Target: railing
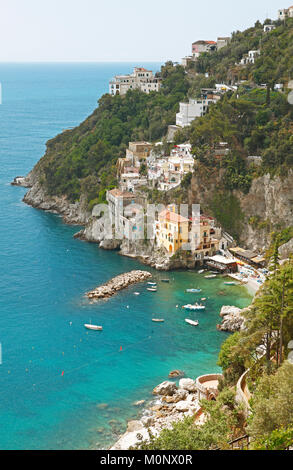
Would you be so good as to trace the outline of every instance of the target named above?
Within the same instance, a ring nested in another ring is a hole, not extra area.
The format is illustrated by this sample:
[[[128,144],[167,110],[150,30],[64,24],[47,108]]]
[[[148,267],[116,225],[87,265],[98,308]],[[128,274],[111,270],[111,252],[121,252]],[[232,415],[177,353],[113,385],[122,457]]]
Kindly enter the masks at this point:
[[[238,382],[237,381],[236,392],[236,399],[238,403],[242,403],[244,406],[246,414],[249,415],[250,411],[249,398],[250,400],[250,394],[246,384],[246,375],[248,374],[249,370],[249,368],[240,378]]]

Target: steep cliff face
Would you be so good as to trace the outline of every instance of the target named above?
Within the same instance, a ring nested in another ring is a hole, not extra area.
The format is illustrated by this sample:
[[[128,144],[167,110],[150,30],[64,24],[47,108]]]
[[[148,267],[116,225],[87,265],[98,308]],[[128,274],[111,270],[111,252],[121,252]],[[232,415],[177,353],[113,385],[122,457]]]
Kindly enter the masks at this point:
[[[246,230],[243,231],[240,238],[244,244],[255,249],[262,249],[269,243],[271,231],[279,227],[283,228],[289,226],[293,225],[293,172],[291,169],[286,178],[275,177],[273,178],[268,174],[253,181],[250,191],[247,195],[239,195],[241,207],[246,217],[246,220],[255,217],[260,220],[257,224],[248,225]]]
[[[86,202],[82,197],[80,201],[73,204],[69,202],[66,196],[50,196],[45,189],[40,183],[40,175],[33,170],[28,176],[18,183],[22,186],[30,188],[22,200],[33,207],[43,210],[62,215],[66,223],[73,224],[86,225],[90,215],[87,210],[87,206]]]
[[[268,174],[253,180],[249,193],[245,194],[239,191],[228,192],[225,188],[223,182],[223,172],[203,174],[203,172],[195,174],[192,179],[189,194],[189,203],[200,203],[203,210],[213,214],[226,231],[230,232],[244,246],[257,250],[265,249],[268,245],[271,231],[293,225],[293,172],[291,169],[286,177],[282,178],[278,176],[273,177]]]

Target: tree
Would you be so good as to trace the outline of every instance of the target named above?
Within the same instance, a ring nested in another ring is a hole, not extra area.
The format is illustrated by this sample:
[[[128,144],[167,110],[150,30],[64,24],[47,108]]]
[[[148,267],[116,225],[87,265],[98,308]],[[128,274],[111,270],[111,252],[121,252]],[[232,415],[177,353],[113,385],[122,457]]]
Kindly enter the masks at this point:
[[[265,374],[261,379],[252,399],[252,414],[248,428],[250,435],[254,438],[259,439],[267,438],[275,430],[283,427],[286,428],[293,426],[293,365],[286,361],[277,371],[274,375],[269,375]]]

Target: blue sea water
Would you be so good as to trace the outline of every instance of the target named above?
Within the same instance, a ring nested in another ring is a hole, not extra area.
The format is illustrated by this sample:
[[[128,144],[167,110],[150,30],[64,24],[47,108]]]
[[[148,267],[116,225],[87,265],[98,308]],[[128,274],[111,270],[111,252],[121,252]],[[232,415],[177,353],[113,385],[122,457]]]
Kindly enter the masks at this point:
[[[97,246],[73,239],[73,234],[80,228],[65,225],[60,217],[28,207],[22,201],[25,190],[8,184],[17,175],[25,175],[44,153],[46,141],[65,129],[78,124],[94,110],[98,98],[108,90],[108,81],[114,74],[130,72],[134,64],[0,64],[0,80],[2,84],[3,100],[0,111],[0,339],[2,354],[0,369],[0,449],[68,449],[107,448],[114,442],[118,434],[125,431],[127,420],[135,418],[139,412],[133,405],[134,400],[150,399],[152,388],[167,377],[170,370],[180,368],[190,377],[219,370],[216,364],[219,348],[226,335],[215,330],[220,307],[225,304],[247,306],[251,298],[243,287],[225,287],[223,279],[207,280],[195,272],[172,272],[164,275],[154,272],[155,278],[170,277],[170,284],[159,283],[158,293],[149,293],[143,284],[124,291],[106,302],[90,306],[84,296],[85,291],[122,272],[141,267],[138,262],[120,256],[116,253],[99,250]],[[198,299],[198,295],[184,293],[186,288],[199,286],[204,290],[200,296],[208,297],[205,313],[188,314],[188,318],[198,318],[201,324],[195,330],[184,322],[186,314],[175,306]],[[84,329],[83,324],[90,322],[103,325],[103,332],[91,332]],[[155,324],[150,321],[154,316],[166,319],[165,324]],[[147,64],[151,69],[158,69],[160,64]],[[134,291],[139,291],[141,295],[135,296]]]

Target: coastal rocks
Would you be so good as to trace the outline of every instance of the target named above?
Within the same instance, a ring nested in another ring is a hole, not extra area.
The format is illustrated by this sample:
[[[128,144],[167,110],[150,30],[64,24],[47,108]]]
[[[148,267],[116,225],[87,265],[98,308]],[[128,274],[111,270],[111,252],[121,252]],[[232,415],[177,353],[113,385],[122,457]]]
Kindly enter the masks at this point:
[[[171,429],[175,423],[181,421],[186,417],[193,417],[197,420],[197,424],[202,424],[201,418],[201,414],[198,414],[201,408],[199,402],[198,393],[191,392],[179,387],[178,390],[175,383],[166,381],[158,385],[154,390],[162,395],[154,400],[145,411],[139,422],[141,424],[141,428],[137,421],[128,423],[128,429],[126,433],[120,437],[111,450],[126,450],[136,446],[142,440],[150,440],[150,433],[154,436],[158,436],[163,429]],[[188,388],[191,388],[192,379],[188,379]]]
[[[103,285],[98,287],[92,291],[86,294],[89,299],[94,300],[109,298],[119,291],[126,288],[131,285],[148,280],[152,277],[151,273],[144,271],[136,270],[138,271],[133,271],[119,275],[109,281]]]
[[[177,387],[176,383],[167,381],[165,381],[154,388],[153,393],[153,394],[157,395],[168,396],[172,396],[177,391]]]
[[[193,393],[197,391],[196,382],[193,380],[189,378],[185,378],[187,379],[181,379],[179,382],[179,389],[181,389],[185,390],[189,392],[193,392]]]
[[[168,378],[179,378],[184,377],[185,373],[183,371],[177,370],[175,370],[170,372]]]
[[[237,307],[233,306],[223,306],[221,310],[220,315],[223,319],[221,324],[216,326],[219,331],[234,332],[242,330],[245,328],[245,319],[243,315],[247,309],[241,309]]]
[[[179,401],[175,406],[176,411],[183,412],[187,412],[189,411],[189,407],[187,402],[185,401]]]
[[[139,431],[143,428],[143,424],[140,421],[136,420],[132,420],[134,421],[129,421],[127,427],[127,432],[134,432]]]
[[[26,194],[23,199],[25,203],[31,206],[45,211],[49,211],[53,213],[62,215],[65,222],[69,224],[79,224],[83,225],[86,224],[89,217],[87,210],[87,202],[82,197],[80,202],[72,203],[69,202],[66,196],[49,196],[42,186],[37,181]],[[28,179],[28,184],[30,184],[30,179]]]
[[[20,176],[18,176],[14,178],[14,179],[10,184],[13,186],[20,186],[22,187],[29,188],[31,185],[29,181],[26,177]]]
[[[120,240],[116,240],[116,239],[111,240],[105,239],[104,241],[103,239],[99,245],[99,247],[105,250],[117,250],[120,248],[121,242]]]
[[[135,402],[134,401],[133,406],[139,407],[142,406],[145,402],[145,400],[140,400]]]

